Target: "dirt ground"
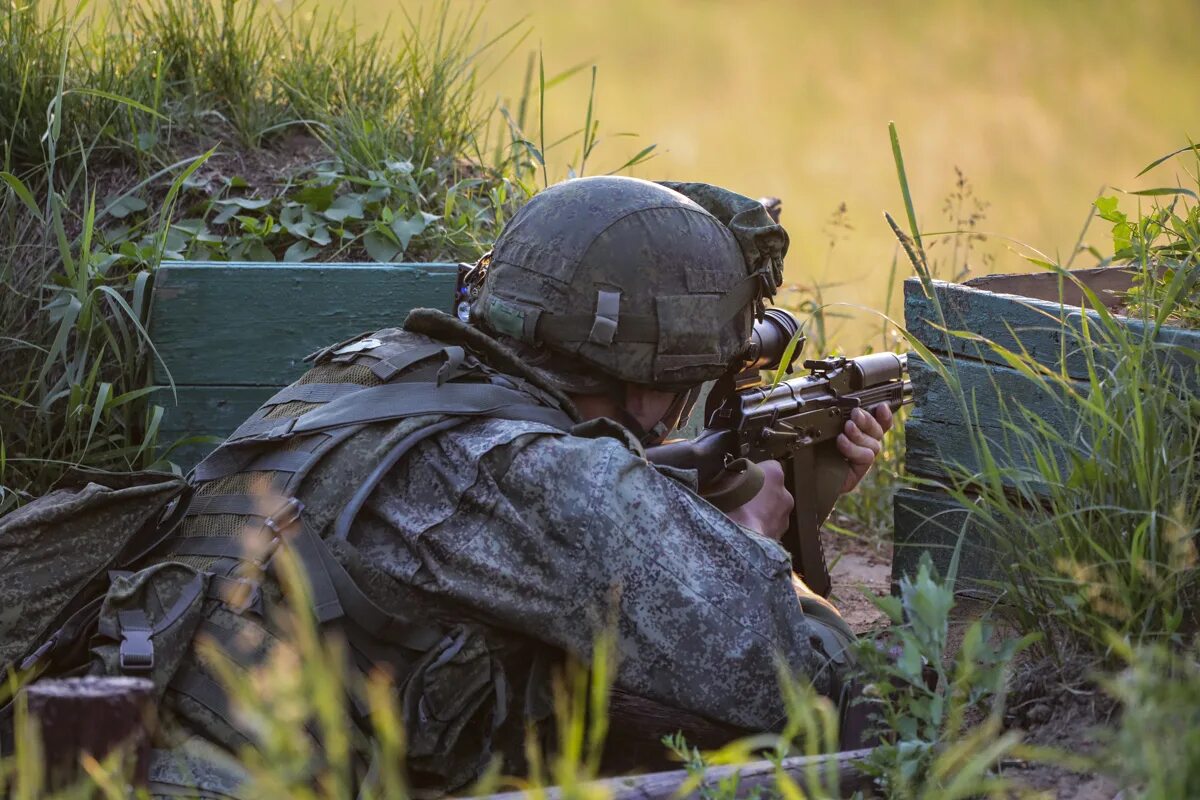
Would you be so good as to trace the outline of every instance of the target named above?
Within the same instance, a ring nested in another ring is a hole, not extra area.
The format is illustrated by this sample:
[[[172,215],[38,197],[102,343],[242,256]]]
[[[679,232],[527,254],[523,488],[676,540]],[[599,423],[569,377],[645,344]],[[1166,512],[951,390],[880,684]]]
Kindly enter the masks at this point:
[[[1017,660],[1007,702],[1009,725],[1025,732],[1025,742],[1074,755],[1088,755],[1098,747],[1096,730],[1113,716],[1114,706],[1085,679],[1090,668],[1084,663],[1055,664],[1026,655]],[[865,539],[823,532],[823,542],[833,581],[832,599],[852,628],[859,634],[867,636],[886,625],[886,617],[868,600],[866,595],[883,596],[891,591],[891,544],[874,544]],[[1113,800],[1120,795],[1119,786],[1103,775],[1075,772],[1059,766],[1015,761],[1004,764],[1004,770],[1030,788],[1062,800]],[[952,650],[970,622],[989,610],[990,604],[962,598],[956,606],[950,637]]]

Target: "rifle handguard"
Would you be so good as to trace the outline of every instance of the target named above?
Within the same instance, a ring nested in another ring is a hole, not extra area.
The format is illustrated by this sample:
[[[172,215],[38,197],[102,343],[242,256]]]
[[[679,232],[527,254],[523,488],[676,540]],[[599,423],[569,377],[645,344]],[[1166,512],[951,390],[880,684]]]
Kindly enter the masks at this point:
[[[744,505],[756,496],[764,485],[765,476],[761,467],[745,458],[739,458],[727,464],[715,483],[721,484],[720,488],[711,491],[706,487],[701,487],[701,494],[710,503],[723,512],[730,512]]]

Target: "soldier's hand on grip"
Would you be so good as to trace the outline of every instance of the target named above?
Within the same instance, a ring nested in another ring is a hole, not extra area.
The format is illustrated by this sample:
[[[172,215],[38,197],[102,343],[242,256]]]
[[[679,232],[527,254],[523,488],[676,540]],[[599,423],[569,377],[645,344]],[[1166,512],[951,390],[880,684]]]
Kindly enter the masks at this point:
[[[757,464],[764,474],[764,482],[762,488],[749,502],[727,513],[732,520],[742,526],[778,541],[788,529],[789,517],[794,505],[794,498],[785,487],[783,469],[780,463],[774,460],[766,460]]]

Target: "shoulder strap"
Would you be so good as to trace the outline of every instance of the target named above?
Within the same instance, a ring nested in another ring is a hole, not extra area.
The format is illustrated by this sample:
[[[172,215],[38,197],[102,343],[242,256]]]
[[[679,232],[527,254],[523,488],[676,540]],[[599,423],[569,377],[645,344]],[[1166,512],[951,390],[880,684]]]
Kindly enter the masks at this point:
[[[328,403],[295,418],[277,419],[252,419],[238,428],[228,441],[234,443],[275,441],[296,435],[430,414],[465,416],[486,416],[540,422],[568,431],[575,423],[565,412],[537,404],[528,394],[488,383],[452,383],[398,383],[366,388]]]

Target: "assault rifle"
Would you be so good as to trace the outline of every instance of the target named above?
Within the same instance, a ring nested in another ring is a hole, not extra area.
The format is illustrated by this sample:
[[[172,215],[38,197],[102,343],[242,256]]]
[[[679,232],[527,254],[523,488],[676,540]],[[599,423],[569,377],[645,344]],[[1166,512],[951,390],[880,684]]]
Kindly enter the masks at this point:
[[[697,470],[701,494],[727,512],[748,499],[761,485],[761,471],[752,465],[765,460],[779,460],[784,466],[786,486],[796,500],[789,527],[781,542],[792,556],[794,568],[814,592],[827,597],[831,586],[818,531],[835,503],[850,467],[836,448],[836,439],[854,408],[869,409],[886,402],[893,411],[913,401],[905,355],[883,352],[853,358],[833,357],[803,361],[802,366],[811,373],[769,384],[762,379],[763,370],[777,370],[786,356],[785,371],[790,374],[805,342],[798,320],[785,310],[771,308],[754,327],[748,355],[740,368],[729,372],[711,388],[705,408],[706,427],[697,437],[647,448],[647,458],[656,464]],[[729,470],[740,471],[730,488]],[[737,483],[751,491],[737,491]]]

